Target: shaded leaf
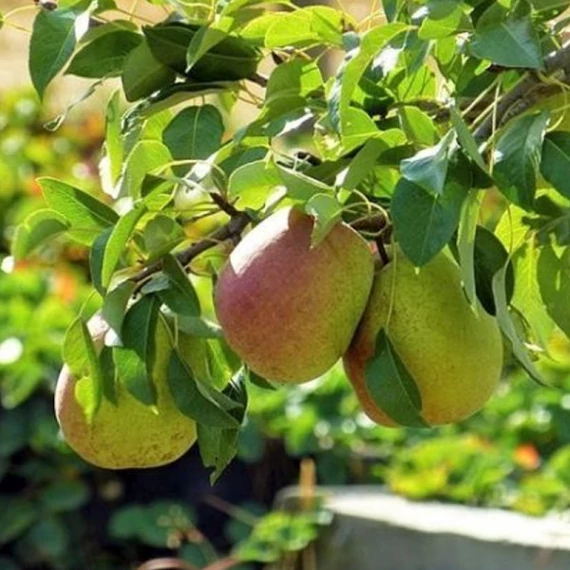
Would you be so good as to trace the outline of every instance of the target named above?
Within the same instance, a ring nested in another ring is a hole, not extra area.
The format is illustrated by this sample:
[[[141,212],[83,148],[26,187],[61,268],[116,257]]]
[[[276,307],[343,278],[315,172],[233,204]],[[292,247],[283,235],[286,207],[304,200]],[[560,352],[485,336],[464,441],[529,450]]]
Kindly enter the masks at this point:
[[[337,132],[342,132],[345,127],[351,100],[357,86],[365,71],[379,51],[398,35],[408,28],[405,24],[395,22],[372,29],[363,36],[358,47],[353,48],[346,54],[345,61],[336,76],[330,92],[328,103],[329,116],[332,124]]]
[[[565,334],[570,338],[570,248],[566,247],[558,254],[550,243],[542,248],[538,257],[537,270],[537,277],[541,295],[549,315]]]
[[[466,194],[466,189],[454,182],[448,182],[441,196],[433,196],[419,186],[403,178],[398,183],[394,192],[392,203],[392,214],[396,237],[407,257],[417,266],[423,266],[448,243],[458,225],[462,204]]]
[[[492,285],[495,302],[497,320],[503,333],[509,340],[511,344],[513,353],[516,359],[534,381],[542,385],[546,385],[542,376],[531,359],[528,352],[523,343],[523,341],[520,337],[508,308],[506,292],[506,282],[507,266],[503,266],[494,276]]]
[[[200,424],[214,428],[238,428],[239,424],[230,411],[239,405],[199,380],[196,379],[190,366],[173,350],[170,360],[168,376],[169,387],[176,405],[182,413],[193,419]]]
[[[103,230],[117,222],[119,216],[108,206],[84,191],[58,180],[50,178],[39,178],[38,182],[49,207],[63,216],[69,223],[73,229],[88,230]]]
[[[108,76],[117,76],[121,74],[125,60],[131,51],[140,45],[143,39],[140,34],[126,30],[115,30],[98,37],[83,47],[75,54],[65,73],[88,78],[100,78]]]
[[[494,161],[493,175],[497,181],[502,192],[514,203],[526,209],[531,209],[535,197],[537,176],[540,164],[542,145],[549,116],[548,112],[541,112],[536,114],[522,116],[512,121],[506,128],[497,142],[493,155]]]
[[[402,161],[401,166],[401,171],[404,177],[420,186],[432,194],[437,195],[441,195],[445,184],[452,143],[455,137],[453,131],[449,131],[440,141],[437,145],[420,151],[412,157]]]
[[[314,218],[314,223],[311,238],[311,247],[315,247],[324,240],[332,228],[341,220],[342,208],[336,199],[332,196],[328,194],[317,194],[312,196],[305,206],[305,211]]]
[[[117,223],[111,232],[105,244],[101,272],[101,283],[104,288],[108,287],[111,281],[112,277],[121,257],[125,251],[128,242],[132,236],[138,221],[146,211],[144,204],[136,207],[123,216]]]
[[[157,347],[157,327],[160,303],[154,295],[146,295],[126,312],[122,325],[121,338],[124,347],[113,347],[113,355],[118,373],[119,380],[134,397],[147,406],[156,405],[156,391],[154,383],[153,367],[157,352],[161,347]]]
[[[143,42],[130,52],[123,62],[123,67],[121,76],[123,91],[128,102],[133,102],[149,96],[164,87],[174,82],[176,76],[174,71],[161,62],[154,56],[147,43]],[[141,69],[146,70],[141,74]]]
[[[492,4],[480,18],[477,23],[475,33],[469,45],[470,50],[475,56],[489,60],[496,64],[508,67],[517,67],[539,69],[544,68],[539,36],[532,21],[529,3],[523,0],[517,3],[517,10],[509,11],[498,3]]]
[[[53,210],[43,209],[34,212],[27,217],[16,229],[12,242],[12,254],[16,260],[22,260],[35,250],[36,248],[60,235],[69,229],[70,224],[65,217]]]
[[[221,145],[224,128],[223,120],[220,111],[212,105],[188,106],[174,117],[164,130],[163,137],[163,143],[167,146],[175,160],[204,160],[217,151]],[[190,169],[190,165],[180,167],[181,172],[186,172]]]
[[[189,277],[175,257],[168,255],[163,258],[162,262],[163,272],[168,277],[169,287],[160,291],[159,294],[160,299],[174,312],[178,314],[190,317],[199,317],[201,312],[199,300]]]
[[[31,80],[41,99],[47,87],[56,76],[63,68],[72,55],[76,45],[76,22],[77,16],[72,10],[40,10],[35,17],[31,39],[28,64]]]
[[[414,427],[428,427],[421,415],[422,404],[420,392],[414,380],[399,357],[385,330],[381,329],[377,335],[374,357],[367,362],[364,375],[367,390],[376,405],[394,421],[400,425]]]
[[[540,171],[542,175],[559,193],[570,199],[570,177],[568,174],[570,171],[570,133],[565,131],[555,131],[546,134],[542,148],[542,158],[540,164]]]

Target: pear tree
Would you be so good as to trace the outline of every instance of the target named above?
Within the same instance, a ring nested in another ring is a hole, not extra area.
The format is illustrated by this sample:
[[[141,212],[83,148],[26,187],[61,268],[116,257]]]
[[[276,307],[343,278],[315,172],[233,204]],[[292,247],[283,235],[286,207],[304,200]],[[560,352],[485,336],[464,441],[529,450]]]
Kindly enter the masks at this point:
[[[566,43],[570,0],[387,0],[369,3],[369,14],[359,19],[339,6],[287,0],[141,0],[128,13],[117,0],[42,0],[36,2],[29,54],[29,77],[40,99],[63,73],[90,81],[87,93],[69,94],[69,107],[48,126],[56,129],[71,109],[79,113],[86,98],[106,87],[106,134],[100,153],[101,192],[94,196],[62,179],[39,178],[46,207],[31,213],[13,234],[12,253],[16,261],[42,254],[53,240],[76,243],[89,251],[90,280],[100,309],[95,315],[80,313],[68,330],[63,348],[64,365],[56,392],[56,413],[66,440],[86,460],[111,468],[155,466],[173,460],[196,443],[214,481],[233,458],[246,413],[249,384],[273,391],[277,385],[309,381],[342,364],[364,411],[379,424],[421,427],[459,421],[478,411],[492,395],[506,367],[520,366],[532,380],[545,385],[544,364],[564,359],[570,340],[570,45]],[[9,26],[15,15],[6,11],[0,21]]]

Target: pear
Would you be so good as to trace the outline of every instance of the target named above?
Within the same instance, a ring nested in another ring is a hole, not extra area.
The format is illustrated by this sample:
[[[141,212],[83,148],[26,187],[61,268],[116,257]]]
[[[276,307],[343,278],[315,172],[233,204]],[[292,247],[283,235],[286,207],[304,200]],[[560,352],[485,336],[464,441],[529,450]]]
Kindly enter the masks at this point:
[[[480,409],[491,396],[500,378],[503,359],[503,347],[501,334],[496,319],[487,314],[479,304],[475,307],[471,306],[462,289],[459,267],[447,253],[441,252],[418,271],[397,246],[393,259],[377,273],[366,310],[351,345],[344,358],[344,367],[365,412],[374,422],[392,427],[398,423],[377,405],[368,390],[365,377],[366,366],[374,357],[377,338],[382,328],[418,388],[421,398],[421,418],[430,426],[460,421],[470,416]],[[368,382],[386,383],[387,378],[369,378]]]
[[[67,366],[63,367],[57,382],[55,397],[56,416],[66,441],[83,459],[97,466],[110,469],[143,468],[160,466],[174,461],[188,450],[196,441],[196,423],[178,410],[171,396],[167,383],[166,373],[170,351],[157,351],[154,378],[157,396],[156,410],[144,405],[131,395],[120,382],[116,382],[117,406],[103,396],[100,405],[91,421],[87,419],[75,396],[76,381]],[[96,315],[89,323],[88,327],[94,339],[96,348],[101,351],[109,326],[100,315]],[[166,331],[161,326],[157,330],[157,345],[164,346]]]
[[[365,307],[372,284],[374,268],[373,256],[366,241],[346,223],[338,222],[321,242],[311,247],[314,219],[295,208],[283,208],[267,218],[246,235],[233,251],[221,272],[215,291],[215,307],[218,319],[229,345],[252,370],[264,378],[280,382],[300,383],[316,378],[329,370],[347,349]]]

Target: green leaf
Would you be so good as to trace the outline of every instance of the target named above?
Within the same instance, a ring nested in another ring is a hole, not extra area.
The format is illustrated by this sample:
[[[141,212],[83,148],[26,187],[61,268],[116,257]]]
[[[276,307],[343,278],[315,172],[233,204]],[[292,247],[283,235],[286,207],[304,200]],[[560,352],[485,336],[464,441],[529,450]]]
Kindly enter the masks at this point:
[[[478,192],[471,190],[468,195],[462,206],[458,229],[457,247],[459,256],[459,262],[464,290],[471,305],[476,306],[476,285],[474,261],[475,238],[480,208],[480,197]]]
[[[221,429],[212,427],[199,423],[197,427],[198,440],[201,458],[203,463],[206,468],[215,468],[210,477],[210,484],[213,485],[218,479],[236,455],[238,448],[238,438],[240,433],[240,429]]]
[[[111,97],[107,105],[105,117],[105,141],[104,145],[107,159],[109,163],[109,172],[112,185],[116,184],[120,176],[122,169],[124,157],[124,149],[122,137],[121,114],[121,95],[119,90],[116,90]]]
[[[537,277],[541,295],[549,315],[565,334],[570,338],[570,248],[566,247],[558,254],[550,243],[542,248],[538,257],[537,270]]]
[[[75,54],[65,73],[88,78],[97,78],[117,76],[122,73],[124,63],[129,53],[140,45],[143,39],[140,34],[126,30],[115,30],[107,33],[97,38],[83,47]]]
[[[273,162],[268,162],[264,160],[257,160],[238,167],[234,170],[230,176],[228,187],[228,193],[229,197],[238,199],[237,206],[243,209],[248,208],[255,210],[261,208],[265,204],[267,199],[276,188],[283,185],[283,181],[279,172]]]
[[[53,210],[44,209],[33,212],[16,229],[12,242],[12,253],[16,260],[22,260],[35,250],[36,248],[60,235],[69,229],[70,225],[65,217]]]
[[[385,330],[381,329],[377,335],[374,357],[367,362],[364,375],[366,387],[371,397],[379,408],[398,424],[411,427],[428,427],[421,415],[422,404],[420,392],[414,380],[399,357]]]
[[[392,203],[392,214],[396,238],[400,244],[407,257],[417,266],[423,266],[448,243],[458,225],[462,204],[466,195],[466,191],[463,187],[452,181],[447,184],[441,196],[433,196],[417,185],[403,178],[398,183],[394,192]]]
[[[82,23],[75,13],[69,10],[40,10],[34,21],[31,39],[28,64],[31,80],[41,99],[47,87],[65,65],[72,55],[76,45],[76,25]]]
[[[144,204],[137,206],[122,217],[116,224],[109,236],[106,242],[103,257],[101,273],[101,282],[103,287],[107,288],[111,282],[114,272],[122,256],[139,220],[146,211]]]
[[[135,199],[140,198],[142,186],[146,177],[158,171],[164,174],[165,168],[172,160],[171,154],[169,150],[162,142],[155,140],[143,140],[136,143],[127,158],[124,174],[122,181],[120,195],[123,196],[130,196]]]
[[[570,6],[570,0],[532,0],[532,3],[535,10],[540,11],[563,10]]]
[[[570,198],[570,177],[568,174],[570,171],[570,133],[565,131],[555,131],[546,134],[542,148],[542,157],[540,165],[540,170],[542,175],[552,186],[556,190],[565,197]]]
[[[269,78],[266,90],[265,101],[264,105],[267,107],[277,104],[279,99],[300,97],[305,99],[310,93],[323,88],[323,78],[319,68],[315,62],[297,58],[277,66],[272,72]]]
[[[103,384],[103,375],[100,362],[97,353],[98,349],[95,344],[92,334],[82,317],[77,317],[66,331],[63,347],[63,354],[65,362],[76,379],[75,388],[75,398],[83,411],[88,422],[92,421],[101,403]],[[98,343],[102,344],[102,339],[98,339]]]
[[[61,557],[67,551],[69,540],[69,533],[66,527],[59,518],[51,517],[38,520],[29,530],[25,537],[25,543],[42,559],[56,559]]]
[[[160,303],[154,295],[146,295],[129,309],[125,315],[122,326],[121,337],[124,347],[113,347],[113,354],[118,373],[119,380],[134,397],[147,406],[156,405],[156,393],[153,374],[153,366],[157,350],[161,347],[157,347],[157,327]]]
[[[405,142],[405,137],[403,132],[398,129],[389,129],[367,141],[364,145],[350,161],[348,168],[338,177],[336,183],[341,186],[344,190],[351,191],[357,188],[360,183],[368,176],[376,165],[379,158],[384,152],[401,143]]]
[[[537,69],[544,68],[539,36],[533,23],[528,2],[524,1],[517,2],[517,8],[510,12],[499,3],[493,3],[477,21],[475,33],[469,44],[470,52],[477,57],[489,60],[496,64],[507,67],[517,67]]]
[[[403,23],[395,22],[383,26],[374,28],[364,35],[359,46],[348,52],[344,62],[336,76],[330,92],[328,103],[329,116],[332,124],[337,132],[342,132],[346,127],[351,99],[362,76],[379,51],[388,45],[390,41],[409,27]]]
[[[36,518],[36,510],[31,502],[24,498],[12,497],[4,495],[0,495],[0,545],[5,544],[21,536],[23,532],[27,530]]]
[[[102,382],[102,391],[103,397],[116,406],[118,405],[116,386],[116,369],[113,357],[113,351],[111,346],[104,346],[99,355],[99,361],[102,374],[101,376]]]
[[[109,522],[109,534],[113,537],[122,540],[133,538],[138,538],[142,526],[146,515],[145,507],[138,505],[130,505],[120,508],[114,511]]]
[[[404,177],[420,186],[432,194],[438,196],[442,194],[446,179],[449,160],[451,152],[451,146],[454,141],[454,135],[453,131],[449,131],[440,141],[437,145],[422,150],[412,157],[402,161],[401,166],[401,171]]]
[[[187,107],[175,116],[165,129],[163,135],[163,143],[167,146],[175,160],[204,160],[217,151],[221,145],[224,132],[223,119],[219,110],[212,105],[204,105]],[[179,168],[185,173],[190,169],[190,165]]]
[[[277,165],[276,167],[281,177],[283,183],[290,198],[304,202],[308,201],[316,194],[323,193],[333,195],[333,188],[296,170],[291,170]]]
[[[540,163],[543,140],[549,117],[548,112],[541,112],[536,114],[526,115],[513,120],[506,128],[497,142],[493,155],[494,161],[493,175],[497,181],[500,189],[512,202],[526,209],[532,208],[536,191],[536,181]]]
[[[460,3],[456,0],[429,0],[426,4],[424,9],[418,10],[424,18],[421,24],[418,34],[420,38],[426,40],[441,39],[457,33],[471,31],[471,24],[469,19],[463,11]]]
[[[505,265],[494,275],[492,285],[495,302],[497,320],[503,333],[510,341],[514,357],[530,376],[533,380],[542,385],[546,385],[540,373],[536,368],[527,351],[518,333],[508,307],[506,292],[506,284],[507,266]]]
[[[200,424],[214,428],[237,428],[240,424],[229,411],[236,408],[237,404],[231,400],[199,380],[195,378],[194,374],[190,367],[174,350],[170,360],[168,377],[169,385],[173,398],[180,411]]]
[[[456,133],[459,143],[465,152],[481,170],[488,173],[488,169],[479,150],[476,140],[462,117],[453,105],[450,108],[450,113],[451,121]]]
[[[62,480],[53,482],[40,492],[39,498],[41,505],[47,510],[55,513],[60,512],[73,511],[78,509],[86,503],[89,498],[90,492],[89,487],[83,482],[79,480]]]
[[[162,263],[163,272],[167,276],[170,286],[166,289],[159,292],[160,299],[175,313],[190,317],[199,317],[201,312],[199,300],[189,277],[175,257],[168,255],[163,258]]]
[[[507,303],[510,303],[514,292],[514,274],[513,267],[506,250],[499,239],[491,232],[482,226],[478,226],[475,233],[474,250],[474,266],[477,297],[487,312],[492,315],[496,315],[496,311],[492,287],[493,276],[504,266],[507,265],[507,270],[505,283],[506,287],[506,295]]]
[[[145,248],[151,259],[155,259],[167,253],[184,240],[186,236],[181,226],[169,216],[159,214],[154,217],[145,227],[143,231],[143,237]]]
[[[168,67],[180,74],[184,74],[186,70],[186,56],[188,48],[196,30],[183,25],[158,25],[143,28],[150,50],[156,59]]]
[[[335,9],[325,6],[309,6],[289,13],[282,13],[279,18],[269,27],[265,36],[265,47],[269,48],[292,47],[304,48],[318,44],[342,47],[342,38],[347,14]]]
[[[92,283],[97,292],[104,296],[105,293],[105,288],[102,282],[102,274],[105,251],[107,244],[113,230],[113,227],[107,229],[94,239],[89,255],[89,266]]]
[[[207,319],[194,317],[189,317],[182,315],[177,318],[178,329],[181,331],[193,336],[202,338],[221,339],[223,338],[223,331],[219,325]]]
[[[69,223],[73,229],[97,233],[116,223],[119,217],[112,209],[89,194],[59,180],[48,178],[39,178],[38,182],[42,190],[48,206],[63,216]]]
[[[341,206],[335,198],[328,194],[317,194],[312,196],[305,206],[305,212],[314,218],[314,223],[311,238],[311,247],[315,247],[319,245],[332,229],[341,219],[342,210]]]
[[[135,289],[136,285],[133,281],[124,281],[108,292],[104,298],[101,312],[105,320],[117,335],[120,336],[125,313],[130,299]]]
[[[398,115],[401,127],[406,134],[408,139],[420,145],[430,147],[436,144],[439,137],[437,131],[431,118],[415,106],[406,105],[398,108]]]
[[[121,79],[124,93],[128,102],[133,102],[149,96],[164,87],[174,83],[176,75],[174,71],[165,65],[155,57],[149,47],[147,42],[145,41],[132,50],[125,59],[123,63]],[[141,73],[141,69],[144,69],[144,73]]]
[[[261,56],[257,49],[241,38],[228,35],[213,27],[207,28],[203,27],[193,37],[187,52],[187,74],[198,82],[208,82],[237,81],[249,78],[256,72]],[[217,22],[218,27],[223,22]]]

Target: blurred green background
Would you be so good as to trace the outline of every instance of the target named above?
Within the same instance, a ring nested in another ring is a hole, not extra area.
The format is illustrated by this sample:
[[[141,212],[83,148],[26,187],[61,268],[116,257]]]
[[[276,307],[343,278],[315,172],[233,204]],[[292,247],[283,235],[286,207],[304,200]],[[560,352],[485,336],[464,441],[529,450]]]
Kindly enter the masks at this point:
[[[34,95],[22,90],[0,94],[0,553],[1,570],[77,569],[126,570],[156,556],[176,556],[202,569],[233,549],[245,561],[269,562],[280,560],[288,550],[298,550],[314,538],[322,518],[291,519],[270,511],[277,490],[298,481],[300,459],[313,459],[319,485],[377,484],[414,499],[432,499],[476,505],[505,507],[536,516],[570,507],[570,354],[565,343],[556,348],[562,364],[544,371],[557,390],[535,386],[519,370],[508,371],[496,395],[483,411],[461,425],[429,430],[391,429],[374,426],[358,408],[357,401],[340,368],[307,385],[270,391],[252,385],[249,414],[241,436],[239,456],[213,488],[195,450],[168,467],[143,471],[112,472],[94,468],[77,458],[61,439],[52,409],[53,389],[61,363],[60,351],[65,330],[81,307],[89,308],[87,251],[81,247],[58,241],[27,262],[14,264],[8,247],[16,225],[28,212],[44,206],[35,178],[54,175],[97,195],[98,162],[103,128],[101,113],[83,110],[54,133],[44,128],[50,111],[42,111]],[[240,570],[255,567],[244,562]]]

